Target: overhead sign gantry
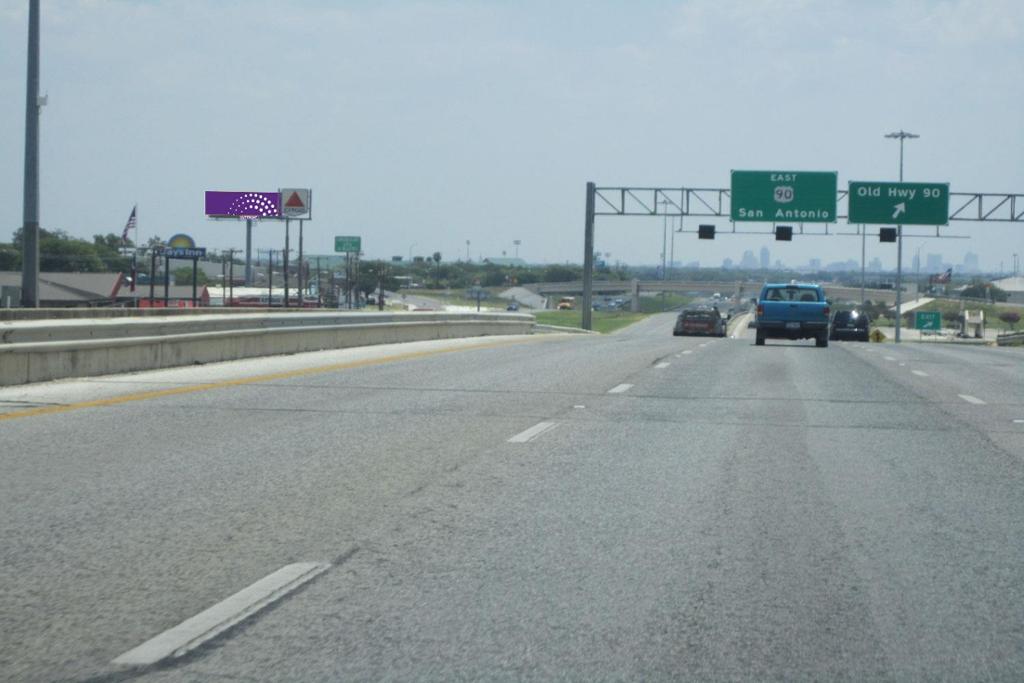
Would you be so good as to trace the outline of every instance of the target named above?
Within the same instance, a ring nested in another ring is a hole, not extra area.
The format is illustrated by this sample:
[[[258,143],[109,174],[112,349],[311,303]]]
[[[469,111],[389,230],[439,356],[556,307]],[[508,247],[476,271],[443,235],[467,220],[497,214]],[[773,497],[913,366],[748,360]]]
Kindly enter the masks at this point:
[[[850,189],[837,189],[835,172],[733,171],[734,188],[684,187],[598,186],[592,182],[586,183],[582,325],[584,329],[592,329],[592,294],[594,222],[596,216],[691,216],[729,218],[733,224],[732,233],[738,234],[735,222],[767,222],[822,223],[826,225],[845,218],[856,224],[890,224],[942,226],[954,221],[1003,222],[1024,222],[1024,193],[950,193],[947,183],[894,183],[870,181],[850,182]],[[714,239],[714,225],[702,224],[696,232],[701,239]],[[831,183],[832,200],[823,197],[820,183]],[[856,199],[859,187],[868,187]],[[801,219],[800,212],[814,217]],[[775,229],[776,239],[785,239]],[[736,174],[744,174],[736,184]],[[886,215],[885,220],[874,220]],[[743,215],[735,217],[744,208]]]

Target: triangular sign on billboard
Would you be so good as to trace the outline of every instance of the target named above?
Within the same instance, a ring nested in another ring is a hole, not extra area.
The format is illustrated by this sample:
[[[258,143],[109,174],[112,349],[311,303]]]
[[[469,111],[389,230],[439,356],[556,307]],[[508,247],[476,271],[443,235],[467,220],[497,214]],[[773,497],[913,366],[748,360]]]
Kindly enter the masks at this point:
[[[291,195],[286,202],[285,206],[293,208],[304,208],[304,204],[298,193],[293,191]]]

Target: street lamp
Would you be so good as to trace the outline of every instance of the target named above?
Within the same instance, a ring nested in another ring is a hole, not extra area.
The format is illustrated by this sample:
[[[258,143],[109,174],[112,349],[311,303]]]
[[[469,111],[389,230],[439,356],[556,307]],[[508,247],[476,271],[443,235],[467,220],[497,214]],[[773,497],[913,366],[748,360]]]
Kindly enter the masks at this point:
[[[409,258],[408,256],[410,263],[412,260],[412,254],[413,248],[417,246],[419,244],[415,242],[410,245],[409,250]]]
[[[897,264],[896,299],[895,342],[899,343],[901,338],[902,278],[902,223],[897,226]],[[901,130],[887,134],[884,137],[892,139],[898,139],[900,143],[899,168],[899,181],[903,183],[903,148],[905,139],[914,139],[921,136]]]
[[[517,240],[513,240],[513,243],[515,247],[515,258],[518,258],[518,249],[521,244],[521,240],[515,239]]]

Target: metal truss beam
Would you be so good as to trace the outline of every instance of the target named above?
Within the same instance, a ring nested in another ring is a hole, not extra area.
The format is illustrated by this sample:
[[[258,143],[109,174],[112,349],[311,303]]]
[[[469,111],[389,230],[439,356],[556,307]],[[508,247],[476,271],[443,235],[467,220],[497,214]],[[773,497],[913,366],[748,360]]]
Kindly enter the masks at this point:
[[[725,188],[599,187],[595,189],[595,216],[661,216],[730,217],[730,190]],[[1024,194],[1004,193],[972,193],[950,192],[950,221],[997,222],[1024,222]],[[838,219],[847,219],[848,190],[837,191]]]

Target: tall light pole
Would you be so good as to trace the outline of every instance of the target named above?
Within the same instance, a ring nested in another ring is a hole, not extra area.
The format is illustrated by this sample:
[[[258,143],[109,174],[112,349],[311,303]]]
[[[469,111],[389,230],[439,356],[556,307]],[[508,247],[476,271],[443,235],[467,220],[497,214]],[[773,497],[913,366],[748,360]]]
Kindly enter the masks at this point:
[[[901,337],[902,279],[902,224],[897,225],[897,265],[896,300],[895,342],[899,344]],[[899,168],[899,180],[902,184],[903,178],[903,148],[905,139],[914,139],[921,136],[901,130],[897,132],[886,134],[885,138],[899,139],[900,143]]]
[[[515,239],[517,240],[513,240],[513,244],[515,248],[515,257],[518,258],[518,251],[519,247],[521,244],[521,240]]]
[[[412,262],[413,257],[412,256],[412,252],[413,248],[417,246],[418,243],[414,242],[410,245],[408,253],[408,258],[409,262]]]
[[[466,242],[467,252],[467,262],[470,262],[470,246],[471,242],[467,238]]]
[[[25,148],[24,163],[22,286],[21,306],[35,308],[39,306],[38,278],[39,272],[39,122],[41,106],[46,102],[39,97],[40,9],[39,0],[29,0],[29,11],[26,102]]]

